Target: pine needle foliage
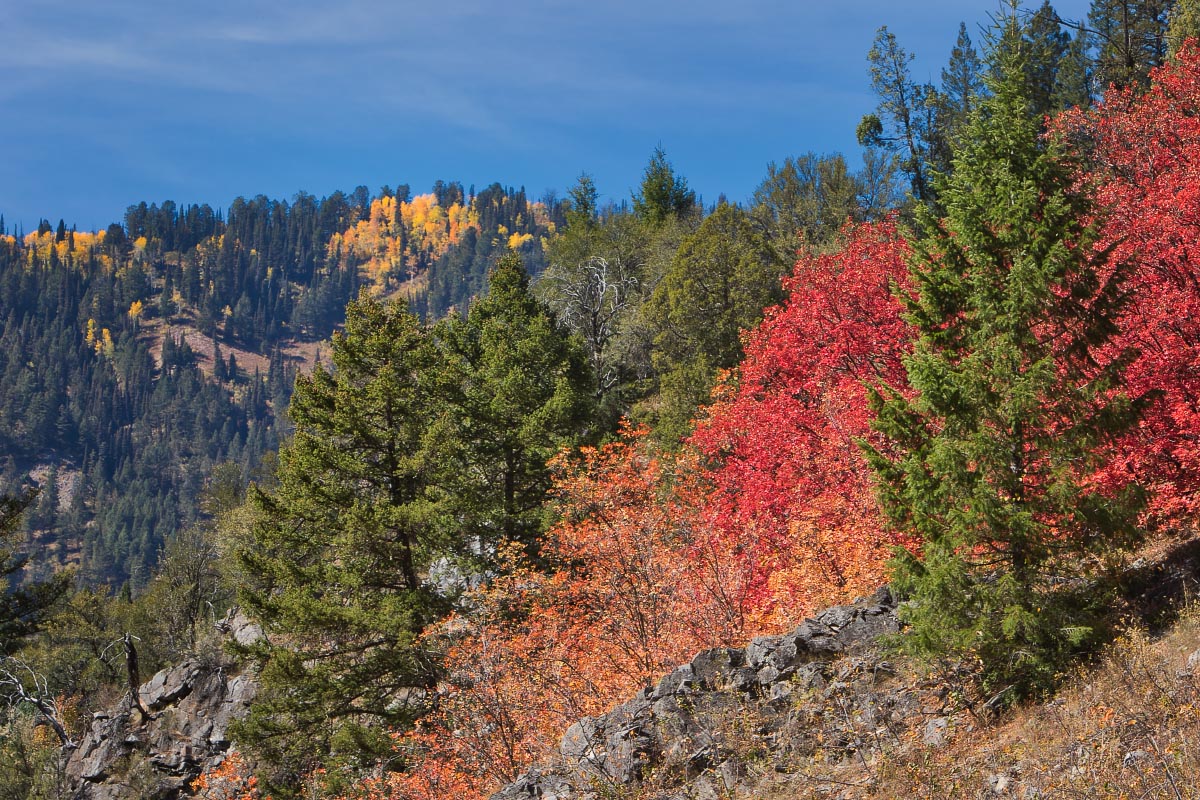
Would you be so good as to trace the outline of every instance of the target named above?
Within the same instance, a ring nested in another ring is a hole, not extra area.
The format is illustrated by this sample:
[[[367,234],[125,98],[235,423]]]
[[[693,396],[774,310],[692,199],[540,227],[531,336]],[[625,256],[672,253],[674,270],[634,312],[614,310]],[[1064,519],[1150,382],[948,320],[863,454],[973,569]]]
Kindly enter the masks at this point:
[[[1140,495],[1135,485],[1101,485],[1095,478],[1115,438],[1136,421],[1141,405],[1121,393],[1122,372],[1131,355],[1113,347],[1128,269],[1094,247],[1097,230],[1086,223],[1092,209],[1085,193],[1077,190],[1066,151],[1058,141],[1039,136],[1040,120],[1032,111],[1024,80],[1027,56],[1015,12],[1001,19],[991,52],[990,93],[973,113],[950,175],[941,181],[942,218],[925,209],[918,216],[923,235],[914,245],[911,266],[913,294],[902,298],[918,339],[905,364],[908,385],[873,392],[874,429],[884,436],[879,447],[862,445],[877,479],[879,500],[889,522],[925,542],[919,552],[904,551],[893,562],[893,585],[906,596],[907,648],[931,659],[980,659],[988,685],[1022,697],[1050,684],[1061,661],[1100,640],[1101,573],[1106,558],[1136,541]]]
[[[448,609],[448,601],[423,579],[431,563],[452,547],[433,522],[437,499],[430,486],[426,433],[434,359],[427,332],[405,307],[364,294],[348,306],[345,329],[332,340],[332,371],[318,365],[309,376],[298,377],[289,412],[296,428],[293,440],[280,451],[277,488],[270,492],[254,488],[250,499],[256,515],[252,544],[238,553],[243,569],[257,581],[240,592],[241,603],[263,625],[266,638],[250,649],[261,665],[262,690],[238,735],[277,767],[276,785],[281,786],[318,758],[339,750],[357,757],[386,751],[390,743],[378,726],[404,726],[420,708],[421,691],[435,681],[434,665],[417,640],[424,627]]]

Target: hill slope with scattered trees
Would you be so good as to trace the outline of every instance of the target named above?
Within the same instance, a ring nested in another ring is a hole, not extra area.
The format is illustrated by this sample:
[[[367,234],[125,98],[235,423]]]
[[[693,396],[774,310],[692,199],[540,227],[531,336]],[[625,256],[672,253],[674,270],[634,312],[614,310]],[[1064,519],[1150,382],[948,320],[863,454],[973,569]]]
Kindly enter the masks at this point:
[[[772,165],[750,203],[705,205],[659,147],[628,203],[604,205],[586,173],[561,201],[493,186],[476,193],[451,182],[416,197],[406,188],[280,201],[239,199],[221,214],[205,207],[133,206],[123,223],[92,234],[43,223],[35,233],[0,236],[0,384],[6,491],[41,490],[4,507],[0,564],[11,585],[0,608],[0,684],[10,699],[0,724],[0,786],[17,798],[54,796],[61,749],[87,714],[120,702],[137,709],[139,675],[173,662],[235,657],[258,674],[261,688],[230,733],[237,753],[197,784],[209,797],[487,798],[619,704],[643,724],[650,705],[689,694],[698,651],[729,657],[703,691],[740,691],[751,705],[830,724],[819,785],[895,793],[899,774],[931,788],[928,769],[825,769],[873,754],[912,755],[902,742],[861,744],[857,701],[838,695],[817,666],[794,697],[764,665],[805,660],[783,643],[839,635],[838,619],[887,618],[873,673],[894,658],[941,691],[940,719],[984,728],[1061,689],[1063,677],[1119,639],[1137,603],[1147,603],[1146,564],[1195,534],[1200,393],[1195,370],[1200,283],[1191,255],[1200,241],[1199,32],[1192,3],[1097,3],[1087,21],[1064,23],[1050,6],[999,13],[978,52],[963,28],[939,86],[912,81],[908,54],[884,27],[867,58],[878,107],[858,128],[867,153],[857,173],[838,155],[800,155]],[[263,631],[221,655],[208,625],[236,601]],[[651,797],[679,775],[629,773],[613,791]],[[1154,646],[1127,635],[1107,669],[1161,659]],[[1189,757],[1145,756],[1166,779],[1198,780]],[[722,769],[716,749],[680,768],[684,781]],[[802,621],[822,608],[874,595],[874,605]],[[1153,697],[1191,699],[1195,687],[1174,678]],[[778,762],[780,776],[807,770],[795,758]],[[911,726],[890,736],[938,736]],[[1091,725],[1085,711],[1062,724]]]

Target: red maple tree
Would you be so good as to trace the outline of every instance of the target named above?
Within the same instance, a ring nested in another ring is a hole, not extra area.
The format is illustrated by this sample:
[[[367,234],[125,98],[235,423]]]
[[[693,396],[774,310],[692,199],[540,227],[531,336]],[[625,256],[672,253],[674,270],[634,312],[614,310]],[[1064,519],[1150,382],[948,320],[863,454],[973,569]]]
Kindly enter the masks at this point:
[[[885,582],[885,563],[897,541],[883,533],[867,469],[856,440],[871,436],[865,386],[870,384],[902,385],[902,356],[909,346],[910,332],[893,291],[906,284],[908,247],[892,222],[847,228],[843,246],[834,253],[801,256],[788,283],[789,299],[745,337],[745,358],[723,395],[709,410],[690,441],[710,460],[714,490],[705,509],[714,528],[735,541],[753,562],[753,584],[762,615],[791,619],[820,605],[871,591]]]
[[[1175,62],[1154,72],[1149,92],[1112,88],[1097,109],[1067,113],[1054,122],[1058,132],[1071,137],[1090,153],[1081,180],[1093,184],[1102,230],[1099,248],[1110,249],[1113,263],[1131,262],[1136,266],[1128,287],[1133,299],[1123,320],[1120,346],[1133,346],[1139,355],[1126,372],[1128,395],[1154,397],[1137,430],[1124,441],[1124,457],[1110,469],[1133,475],[1151,491],[1148,522],[1169,527],[1182,525],[1200,509],[1200,218],[1200,52],[1194,42],[1183,48]]]

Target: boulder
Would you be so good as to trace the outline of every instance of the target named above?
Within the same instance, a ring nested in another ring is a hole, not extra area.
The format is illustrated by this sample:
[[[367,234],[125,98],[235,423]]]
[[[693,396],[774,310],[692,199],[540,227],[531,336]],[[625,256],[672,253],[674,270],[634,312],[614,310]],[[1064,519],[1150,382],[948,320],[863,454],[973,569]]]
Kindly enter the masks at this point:
[[[158,672],[138,689],[141,703],[150,712],[147,718],[127,697],[117,707],[94,715],[91,727],[74,750],[68,753],[64,764],[73,800],[169,800],[185,796],[192,781],[204,770],[221,764],[230,746],[228,727],[237,719],[245,716],[258,690],[256,679],[227,663],[190,659]],[[262,634],[241,615],[232,614],[221,622],[230,638],[245,643]]]

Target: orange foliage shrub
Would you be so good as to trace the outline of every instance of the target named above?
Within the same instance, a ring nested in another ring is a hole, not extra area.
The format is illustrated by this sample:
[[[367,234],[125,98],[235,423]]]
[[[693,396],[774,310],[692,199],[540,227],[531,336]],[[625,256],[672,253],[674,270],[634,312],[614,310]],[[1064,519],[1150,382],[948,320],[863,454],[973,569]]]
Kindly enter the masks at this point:
[[[258,781],[250,772],[249,768],[238,753],[235,751],[230,753],[220,765],[203,773],[191,783],[191,789],[193,796],[209,800],[260,800],[261,796],[256,787]]]
[[[413,762],[412,770],[384,781],[392,797],[483,797],[555,748],[564,730],[580,717],[599,714],[705,648],[742,641],[757,629],[738,555],[726,540],[712,537],[697,512],[704,489],[694,455],[668,458],[654,452],[643,431],[625,430],[619,441],[557,462],[556,506],[562,520],[552,529],[541,555],[553,567],[548,572],[534,569],[514,556],[504,577],[478,594],[472,619],[454,618],[438,633],[453,642],[448,653],[449,681],[441,689],[438,711],[416,733],[400,740]]]

